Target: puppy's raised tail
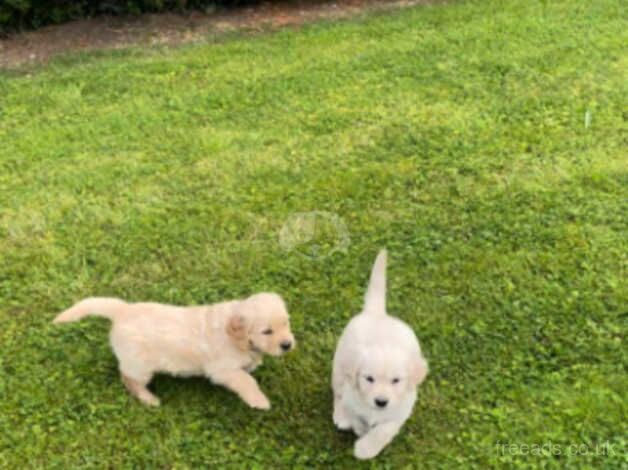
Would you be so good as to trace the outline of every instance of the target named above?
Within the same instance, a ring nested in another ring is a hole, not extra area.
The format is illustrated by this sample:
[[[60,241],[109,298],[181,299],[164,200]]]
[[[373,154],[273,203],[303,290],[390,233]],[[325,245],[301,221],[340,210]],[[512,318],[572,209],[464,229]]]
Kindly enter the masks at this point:
[[[122,300],[114,298],[101,298],[95,297],[85,299],[79,302],[70,308],[58,315],[53,321],[53,323],[63,323],[77,321],[89,315],[101,316],[106,318],[113,319],[121,310],[127,304]]]
[[[386,315],[386,277],[387,251],[383,248],[379,253],[373,266],[367,291],[365,296],[364,311],[366,313],[381,315]]]

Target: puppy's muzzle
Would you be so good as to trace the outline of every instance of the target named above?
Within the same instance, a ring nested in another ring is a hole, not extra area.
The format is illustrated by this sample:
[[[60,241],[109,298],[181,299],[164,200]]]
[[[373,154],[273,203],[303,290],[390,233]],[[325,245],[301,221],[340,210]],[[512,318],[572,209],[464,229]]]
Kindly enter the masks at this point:
[[[284,341],[280,343],[280,346],[283,352],[285,352],[289,351],[292,347],[292,342],[290,341]]]

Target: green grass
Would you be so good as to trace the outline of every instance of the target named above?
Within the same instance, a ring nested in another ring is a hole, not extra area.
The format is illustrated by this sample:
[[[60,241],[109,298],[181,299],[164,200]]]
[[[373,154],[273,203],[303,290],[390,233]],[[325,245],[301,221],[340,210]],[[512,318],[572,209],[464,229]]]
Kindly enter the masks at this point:
[[[247,37],[231,36],[177,49],[138,49],[67,56],[41,68],[0,73],[0,467],[213,468],[488,468],[625,468],[628,412],[625,343],[628,296],[628,161],[626,149],[627,14],[620,0],[494,1],[455,2]],[[93,319],[61,328],[49,324],[55,314],[82,297],[98,294],[182,304],[210,303],[262,290],[274,290],[286,297],[300,348],[282,360],[268,360],[255,374],[274,406],[270,412],[251,411],[235,396],[200,379],[157,378],[153,385],[163,407],[149,410],[127,396],[119,380],[104,320]],[[373,463],[356,463],[352,456],[353,437],[332,427],[329,377],[335,341],[350,316],[359,310],[368,272],[379,247],[389,248],[390,310],[415,327],[431,367],[413,415],[395,441]],[[558,445],[559,455],[526,455],[500,445],[544,445]],[[308,212],[320,211],[315,237],[307,241]],[[585,456],[569,450],[572,444],[590,446]]]

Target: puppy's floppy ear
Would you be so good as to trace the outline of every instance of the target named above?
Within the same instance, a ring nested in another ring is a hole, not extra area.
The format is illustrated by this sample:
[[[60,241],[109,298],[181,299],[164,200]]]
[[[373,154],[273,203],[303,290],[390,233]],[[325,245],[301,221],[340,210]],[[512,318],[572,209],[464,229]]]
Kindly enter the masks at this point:
[[[245,350],[249,350],[249,340],[246,321],[245,317],[238,313],[234,313],[228,321],[226,331],[229,336],[239,349]]]
[[[428,372],[428,366],[427,362],[423,356],[419,352],[410,359],[409,366],[409,383],[412,388],[416,387],[423,382]]]

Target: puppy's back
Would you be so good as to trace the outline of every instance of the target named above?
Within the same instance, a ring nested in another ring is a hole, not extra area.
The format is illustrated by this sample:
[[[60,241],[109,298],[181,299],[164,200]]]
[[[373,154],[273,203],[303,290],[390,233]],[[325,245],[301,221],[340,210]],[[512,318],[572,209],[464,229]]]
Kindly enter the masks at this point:
[[[347,326],[343,335],[351,343],[368,347],[373,346],[386,346],[392,343],[404,348],[410,348],[419,347],[418,340],[413,330],[406,323],[399,319],[389,315],[375,316],[363,313],[354,317]]]

